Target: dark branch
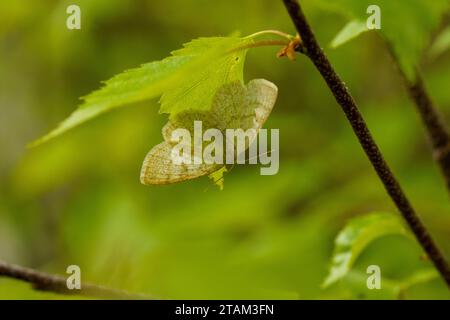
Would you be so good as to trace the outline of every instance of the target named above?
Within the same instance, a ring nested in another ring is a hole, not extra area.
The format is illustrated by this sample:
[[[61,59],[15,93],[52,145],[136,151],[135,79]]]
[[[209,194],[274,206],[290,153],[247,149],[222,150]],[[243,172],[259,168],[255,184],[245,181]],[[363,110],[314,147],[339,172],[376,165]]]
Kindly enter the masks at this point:
[[[41,291],[51,292],[60,294],[89,296],[90,297],[105,299],[123,300],[130,299],[154,299],[152,297],[140,294],[135,294],[124,291],[87,283],[82,283],[81,289],[77,290],[78,289],[69,290],[67,287],[66,279],[61,276],[48,274],[46,273],[0,261],[0,276],[6,277],[27,282],[31,284],[34,289]]]
[[[382,154],[379,148],[375,142],[354,100],[345,84],[340,78],[332,66],[316,39],[297,0],[283,0],[290,16],[302,40],[303,46],[302,51],[308,56],[322,76],[338,103],[341,107],[351,125],[356,136],[388,193],[391,198],[415,235],[418,241],[434,264],[450,288],[450,268],[448,263],[434,242],[420,218],[415,212],[388,165],[384,159]]]

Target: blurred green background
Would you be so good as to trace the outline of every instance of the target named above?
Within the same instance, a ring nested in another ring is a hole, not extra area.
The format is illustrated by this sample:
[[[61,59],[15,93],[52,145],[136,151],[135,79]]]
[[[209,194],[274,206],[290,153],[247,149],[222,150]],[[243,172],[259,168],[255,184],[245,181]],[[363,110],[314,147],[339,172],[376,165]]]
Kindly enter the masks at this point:
[[[226,1],[194,0],[125,0],[43,1],[0,1],[0,259],[63,275],[68,265],[77,263],[82,269],[82,280],[171,299],[215,298],[220,299],[260,298],[281,299],[398,299],[386,284],[382,290],[365,290],[365,279],[357,278],[369,264],[381,265],[383,279],[401,280],[431,263],[422,260],[419,245],[400,237],[386,237],[370,246],[357,262],[353,274],[325,291],[319,287],[327,273],[335,236],[350,218],[376,211],[396,212],[324,82],[309,62],[300,55],[296,62],[276,58],[277,48],[261,48],[250,51],[245,70],[245,79],[266,78],[279,86],[279,99],[265,127],[280,128],[280,172],[274,176],[260,176],[258,166],[239,166],[225,177],[225,190],[220,192],[206,177],[178,185],[145,187],[139,183],[139,172],[144,155],[162,139],[160,131],[167,118],[159,114],[157,101],[153,100],[111,112],[35,149],[26,149],[27,144],[52,129],[75,109],[81,97],[98,88],[102,80],[146,62],[162,59],[184,43],[200,36],[228,35],[236,30],[245,35],[266,29],[277,29],[294,34],[294,29],[281,1],[266,0]],[[399,76],[380,37],[372,32],[336,50],[330,48],[329,43],[347,21],[341,16],[308,4],[305,9],[321,43],[358,102],[376,139],[411,200],[444,251],[450,258],[450,204],[443,180],[433,160],[418,116],[406,95]],[[434,99],[450,123],[450,53],[424,65],[426,82]],[[28,285],[2,277],[0,281],[0,298],[61,298],[55,295],[33,291]],[[408,289],[401,297],[449,299],[450,294],[441,280],[437,279]],[[66,27],[66,7],[77,3],[82,9],[82,30],[69,32]]]

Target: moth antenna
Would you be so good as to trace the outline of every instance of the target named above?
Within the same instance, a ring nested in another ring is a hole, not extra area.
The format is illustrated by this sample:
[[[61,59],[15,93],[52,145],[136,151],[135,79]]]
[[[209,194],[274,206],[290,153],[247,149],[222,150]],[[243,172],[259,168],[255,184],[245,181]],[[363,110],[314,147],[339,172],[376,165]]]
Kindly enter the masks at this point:
[[[273,152],[271,151],[275,151],[273,149],[271,150],[269,150],[263,153],[258,154],[258,155],[253,157],[249,157],[248,160],[250,160],[260,157],[262,155],[268,155],[266,154]]]

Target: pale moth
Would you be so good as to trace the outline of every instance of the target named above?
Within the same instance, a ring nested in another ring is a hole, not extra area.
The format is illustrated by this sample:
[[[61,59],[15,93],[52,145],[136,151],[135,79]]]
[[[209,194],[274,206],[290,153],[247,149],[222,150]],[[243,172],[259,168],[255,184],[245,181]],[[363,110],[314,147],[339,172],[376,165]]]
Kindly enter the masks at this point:
[[[178,142],[172,141],[172,131],[178,128],[184,128],[190,131],[193,137],[194,121],[202,121],[204,130],[211,128],[219,129],[223,133],[228,129],[241,129],[246,130],[252,128],[258,131],[268,118],[277,99],[278,89],[273,83],[263,79],[256,79],[249,82],[246,86],[239,82],[233,82],[222,87],[216,94],[210,111],[194,111],[182,112],[169,120],[162,130],[164,141],[152,148],[145,158],[141,171],[140,178],[141,182],[146,185],[158,185],[176,183],[208,175],[222,168],[224,164],[174,164],[171,158],[171,150]],[[251,140],[247,146],[251,144]]]

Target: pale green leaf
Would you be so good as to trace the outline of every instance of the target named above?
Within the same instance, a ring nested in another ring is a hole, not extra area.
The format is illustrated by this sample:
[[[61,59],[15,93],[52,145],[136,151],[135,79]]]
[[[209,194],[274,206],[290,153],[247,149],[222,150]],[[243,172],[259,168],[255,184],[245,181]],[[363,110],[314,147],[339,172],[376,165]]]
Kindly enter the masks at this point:
[[[437,270],[434,268],[429,268],[431,269],[426,269],[417,271],[406,279],[401,282],[400,286],[400,290],[403,292],[414,286],[432,281],[439,278],[439,274]]]
[[[244,59],[247,49],[238,50],[253,40],[247,39],[234,37],[210,38],[203,38],[187,43],[183,49],[173,52],[171,57],[143,65],[139,68],[133,69],[120,74],[105,82],[103,87],[83,98],[85,102],[55,129],[32,144],[34,146],[47,141],[109,110],[129,104],[154,98],[163,94],[160,112],[175,114],[184,110],[196,109],[207,110],[211,107],[211,102],[216,90],[224,84],[237,80],[242,80]]]
[[[364,32],[369,31],[369,29],[367,29],[366,23],[362,22],[359,20],[353,20],[346,25],[336,36],[333,40],[332,39],[331,46],[332,48],[336,48],[357,37]]]
[[[410,237],[408,229],[404,225],[398,216],[386,213],[375,213],[357,218],[350,221],[338,235],[335,241],[335,246],[330,270],[328,275],[324,282],[323,286],[327,287],[346,276],[359,256],[365,249],[370,244],[383,236],[396,234]]]
[[[430,57],[435,58],[446,52],[446,51],[450,49],[450,26],[445,29],[440,34],[435,41],[430,51]]]
[[[382,285],[381,290],[368,290],[367,285],[367,279],[368,275],[364,272],[356,270],[350,270],[340,284],[343,290],[348,290],[349,296],[345,297],[347,300],[348,298],[355,299],[378,300],[393,300],[398,299],[399,295],[401,291],[400,285],[398,281],[391,279],[383,275],[382,281]]]

